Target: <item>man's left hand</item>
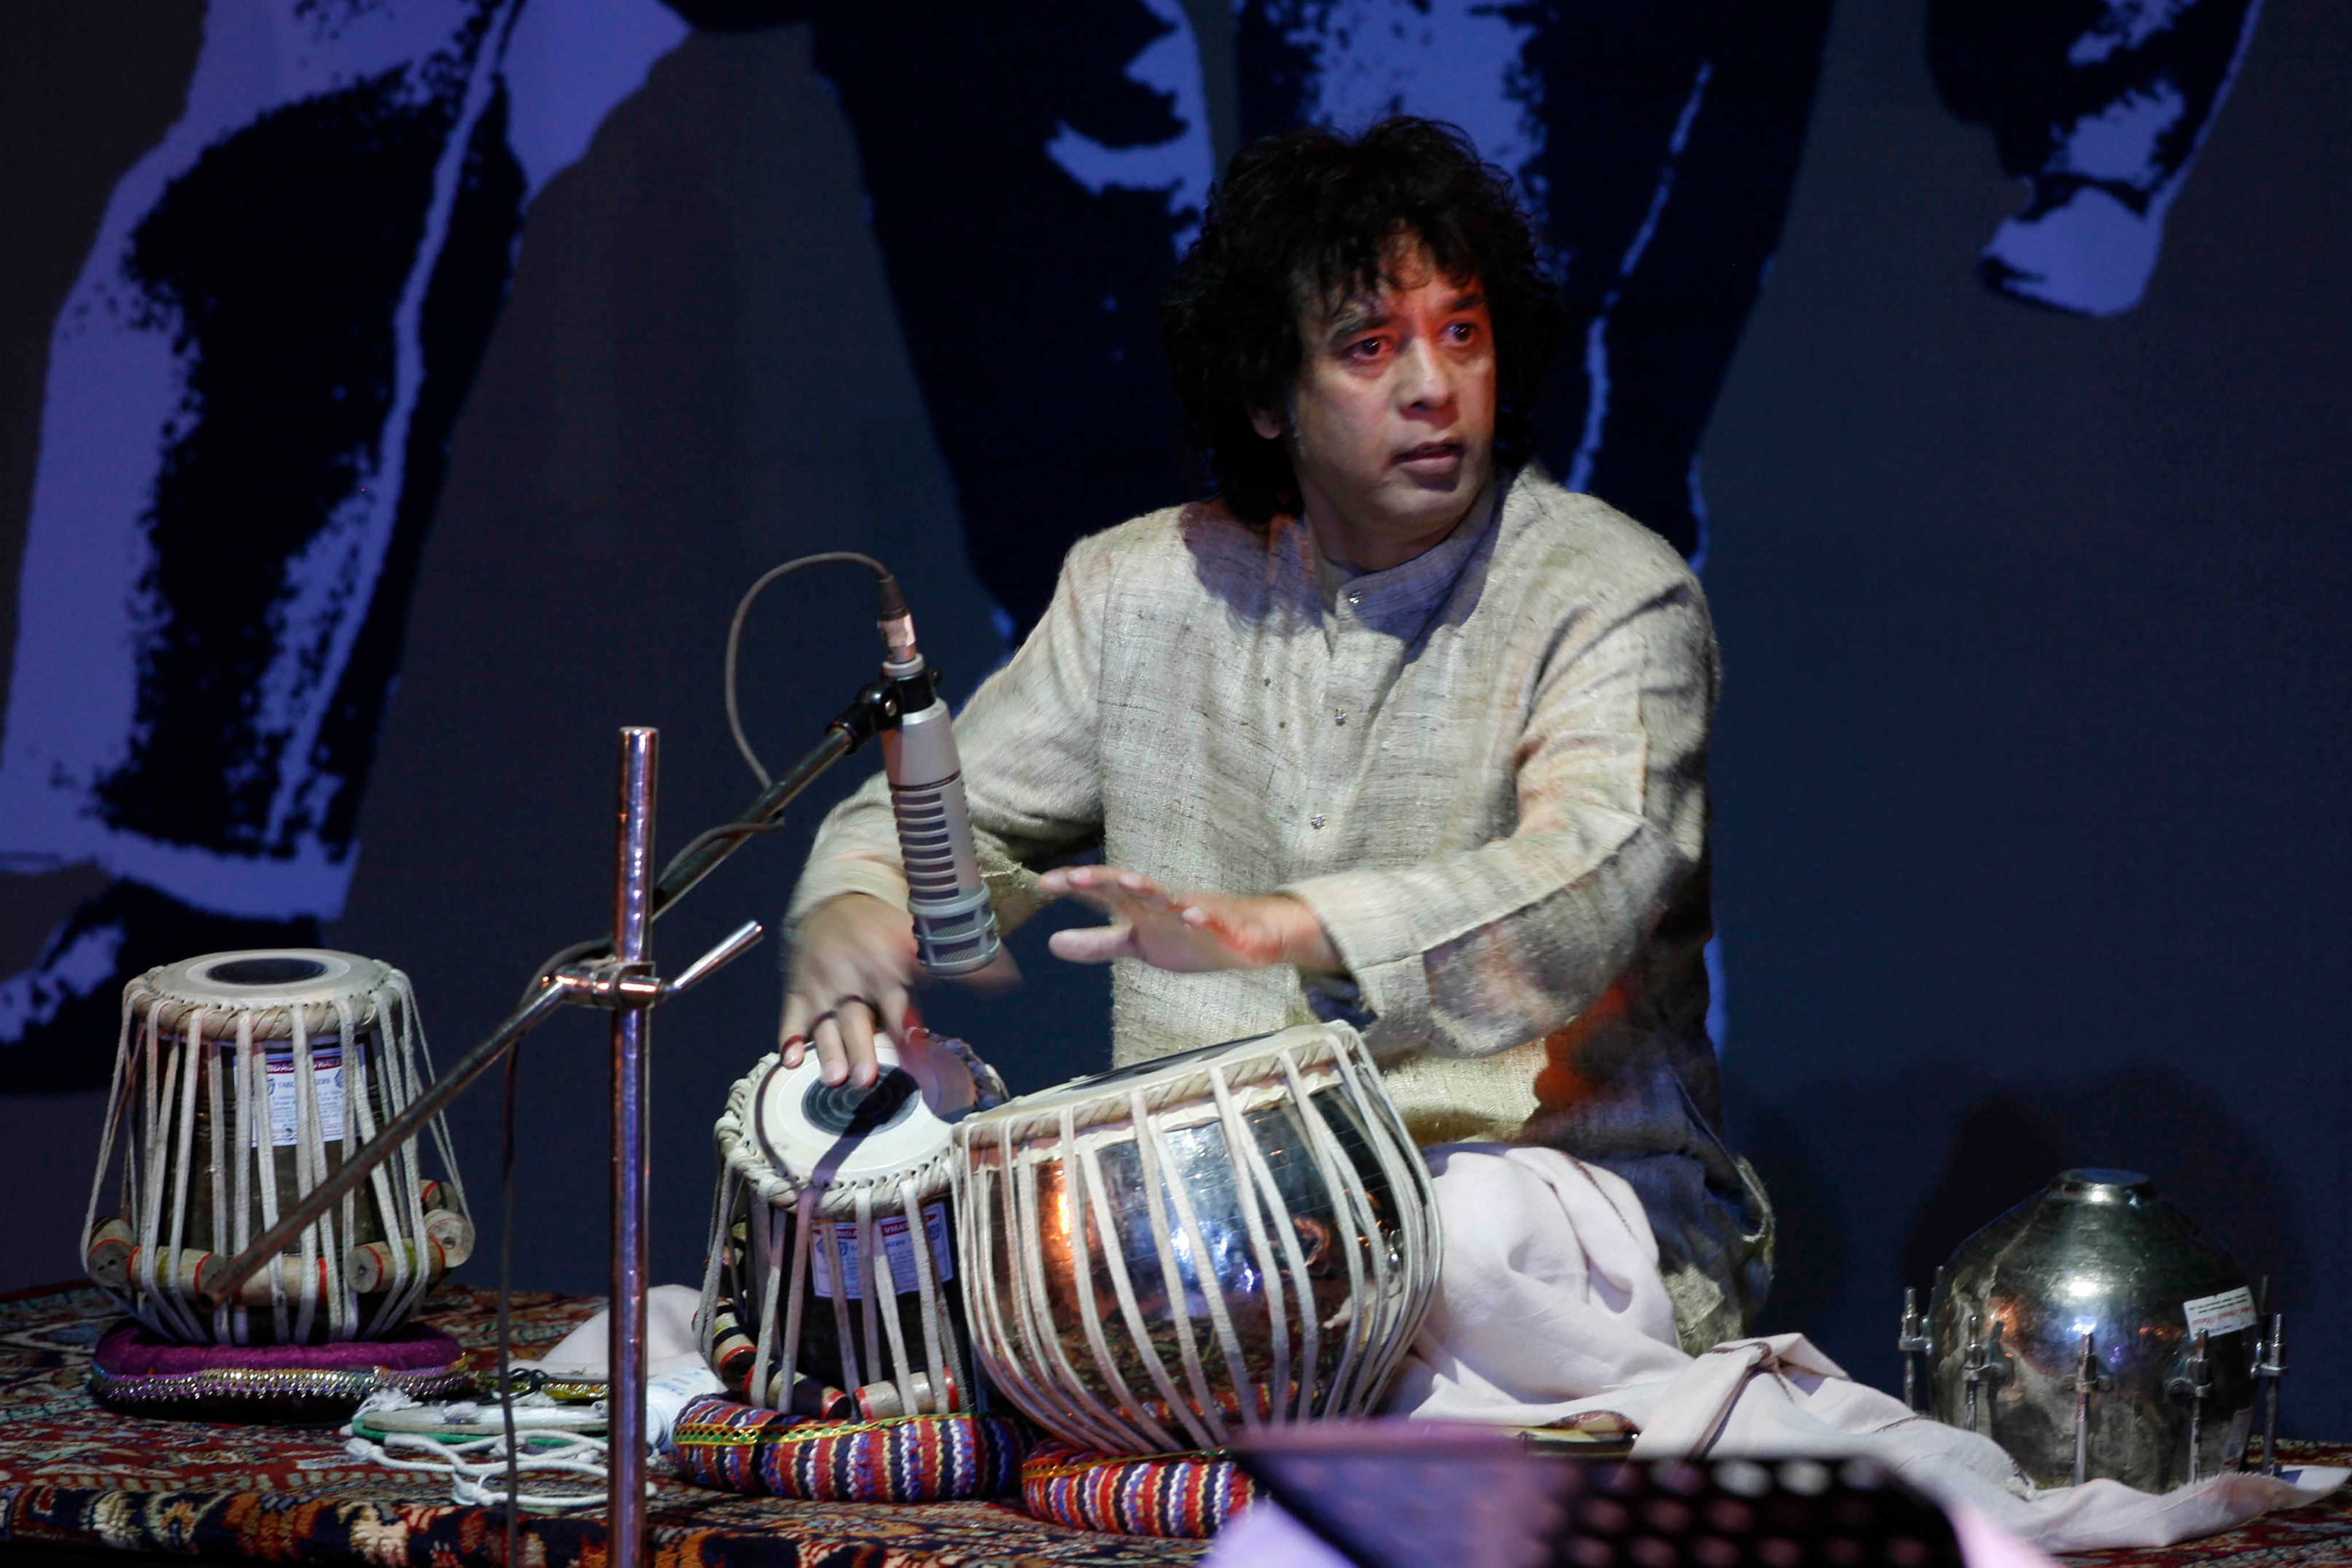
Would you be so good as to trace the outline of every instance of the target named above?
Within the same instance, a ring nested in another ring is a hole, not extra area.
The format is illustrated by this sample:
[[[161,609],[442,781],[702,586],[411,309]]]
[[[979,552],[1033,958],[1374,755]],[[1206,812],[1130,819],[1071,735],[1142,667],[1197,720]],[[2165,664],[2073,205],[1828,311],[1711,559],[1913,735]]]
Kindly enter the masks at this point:
[[[1339,973],[1346,967],[1311,909],[1288,894],[1236,895],[1202,892],[1172,893],[1139,873],[1095,865],[1058,868],[1042,876],[1039,889],[1051,897],[1076,896],[1111,918],[1104,926],[1059,930],[1048,939],[1051,952],[1075,963],[1105,963],[1122,956],[1180,973],[1290,965],[1309,972]]]

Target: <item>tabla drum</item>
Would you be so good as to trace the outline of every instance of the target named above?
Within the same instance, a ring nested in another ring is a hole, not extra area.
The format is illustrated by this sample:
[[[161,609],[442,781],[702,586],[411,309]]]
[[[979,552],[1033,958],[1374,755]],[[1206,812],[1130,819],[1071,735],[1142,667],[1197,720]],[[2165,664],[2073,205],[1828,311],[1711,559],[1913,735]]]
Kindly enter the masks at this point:
[[[746,1405],[835,1420],[947,1414],[970,1408],[963,1305],[956,1290],[949,1186],[950,1123],[1004,1097],[1001,1079],[961,1041],[926,1035],[927,1049],[906,1051],[877,1038],[878,1080],[866,1089],[824,1083],[814,1051],[791,1070],[771,1054],[733,1087],[715,1130],[720,1169],[698,1321],[707,1361],[734,1398]]]
[[[378,960],[330,950],[290,948],[212,954],[151,970],[126,985],[112,1088],[81,1242],[87,1270],[153,1334],[183,1343],[299,1345],[383,1338],[406,1320],[434,1283],[470,1254],[475,1234],[444,1122],[430,1123],[431,1164],[413,1138],[243,1286],[236,1301],[206,1312],[195,1294],[218,1289],[229,1260],[415,1100],[430,1080],[431,1061],[408,977]],[[111,1176],[117,1202],[104,1203]]]
[[[1993,1437],[2038,1487],[2059,1487],[2103,1477],[2157,1492],[2242,1466],[2254,1409],[2262,1339],[2254,1295],[2241,1267],[2139,1172],[2094,1168],[2062,1171],[2046,1187],[1969,1238],[1937,1273],[1926,1342],[1935,1417]]]
[[[1080,1448],[1115,1455],[1223,1448],[1239,1429],[1367,1413],[1384,1392],[1433,1297],[1441,1239],[1431,1180],[1360,1039],[1345,1025],[1311,1025],[1172,1056],[1014,1100],[955,1126],[956,1218],[977,1356],[991,1384],[1040,1424]]]

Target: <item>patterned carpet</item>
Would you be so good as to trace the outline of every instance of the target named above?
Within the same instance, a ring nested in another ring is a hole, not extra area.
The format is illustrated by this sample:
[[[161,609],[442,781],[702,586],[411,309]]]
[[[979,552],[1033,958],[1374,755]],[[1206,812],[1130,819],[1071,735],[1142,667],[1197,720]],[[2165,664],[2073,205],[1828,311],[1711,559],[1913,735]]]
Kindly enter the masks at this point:
[[[78,1286],[0,1297],[0,1542],[273,1563],[364,1563],[375,1568],[504,1568],[505,1533],[495,1511],[450,1505],[444,1485],[377,1469],[349,1459],[332,1429],[186,1422],[119,1415],[96,1405],[86,1389],[92,1348],[116,1312],[98,1291]],[[714,1493],[662,1478],[652,1515],[656,1568],[1135,1568],[1196,1562],[1200,1543],[1129,1539],[1044,1525],[1008,1503],[816,1504]],[[2189,1546],[2078,1554],[2081,1568],[2305,1568],[2352,1563],[2352,1488],[2324,1500]],[[531,1519],[526,1526],[525,1568],[604,1568],[604,1530],[594,1520]],[[595,1308],[595,1301],[523,1292],[514,1299],[518,1353],[537,1354]],[[494,1330],[489,1291],[444,1286],[423,1316],[476,1350],[488,1353]],[[2288,1463],[2352,1464],[2352,1444],[2284,1444]]]
[[[2085,1568],[2345,1568],[2352,1563],[2352,1485],[2348,1485],[2310,1505],[2265,1515],[2235,1531],[2167,1548],[2122,1549],[2069,1554],[2063,1561]],[[2352,1468],[2352,1444],[2281,1441],[2281,1460],[2284,1469],[2306,1464]],[[2292,1377],[2284,1385],[2292,1399]]]
[[[446,1485],[356,1463],[330,1429],[173,1421],[115,1414],[96,1404],[85,1388],[93,1346],[118,1312],[96,1290],[71,1287],[0,1298],[0,1542],[278,1563],[362,1563],[383,1568],[502,1568],[504,1527],[496,1511],[449,1504]],[[1195,1562],[1201,1543],[1135,1540],[1046,1525],[1003,1503],[969,1502],[907,1506],[803,1503],[708,1491],[663,1478],[651,1512],[656,1568],[1139,1568]],[[602,1568],[606,1557],[600,1521],[533,1518],[526,1523],[526,1568]],[[517,1354],[538,1354],[600,1304],[592,1300],[519,1292],[514,1300]],[[494,1353],[494,1296],[488,1290],[444,1286],[422,1316],[487,1355]]]

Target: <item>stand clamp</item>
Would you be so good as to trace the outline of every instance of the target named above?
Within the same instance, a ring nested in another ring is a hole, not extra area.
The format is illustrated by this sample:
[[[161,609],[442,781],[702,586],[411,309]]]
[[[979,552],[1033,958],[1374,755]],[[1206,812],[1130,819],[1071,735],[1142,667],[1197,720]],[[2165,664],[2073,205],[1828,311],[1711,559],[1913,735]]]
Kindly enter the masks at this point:
[[[2167,1393],[2188,1401],[2189,1407],[2187,1478],[2191,1485],[2202,1479],[2200,1447],[2202,1416],[2205,1402],[2212,1392],[2208,1332],[2200,1330],[2195,1334],[2192,1344],[2176,1371],[2166,1381]]]
[[[1996,1315],[1990,1319],[1988,1337],[1979,1338],[1979,1326],[1984,1320],[1975,1312],[1967,1317],[1967,1333],[1961,1370],[1965,1395],[1966,1427],[1972,1432],[1979,1431],[1980,1400],[1987,1407],[2000,1384],[2008,1379],[2012,1369],[2001,1345],[2004,1321]]]

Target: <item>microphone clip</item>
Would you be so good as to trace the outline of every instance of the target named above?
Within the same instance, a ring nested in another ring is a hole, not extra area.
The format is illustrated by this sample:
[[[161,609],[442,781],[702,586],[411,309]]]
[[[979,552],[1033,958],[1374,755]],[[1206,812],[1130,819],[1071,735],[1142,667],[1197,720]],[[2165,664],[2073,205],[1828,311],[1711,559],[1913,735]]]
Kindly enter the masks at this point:
[[[832,720],[828,727],[844,732],[850,743],[848,749],[854,751],[884,732],[897,730],[907,715],[923,712],[937,699],[938,672],[925,664],[904,675],[875,681],[860,690],[851,704]]]

